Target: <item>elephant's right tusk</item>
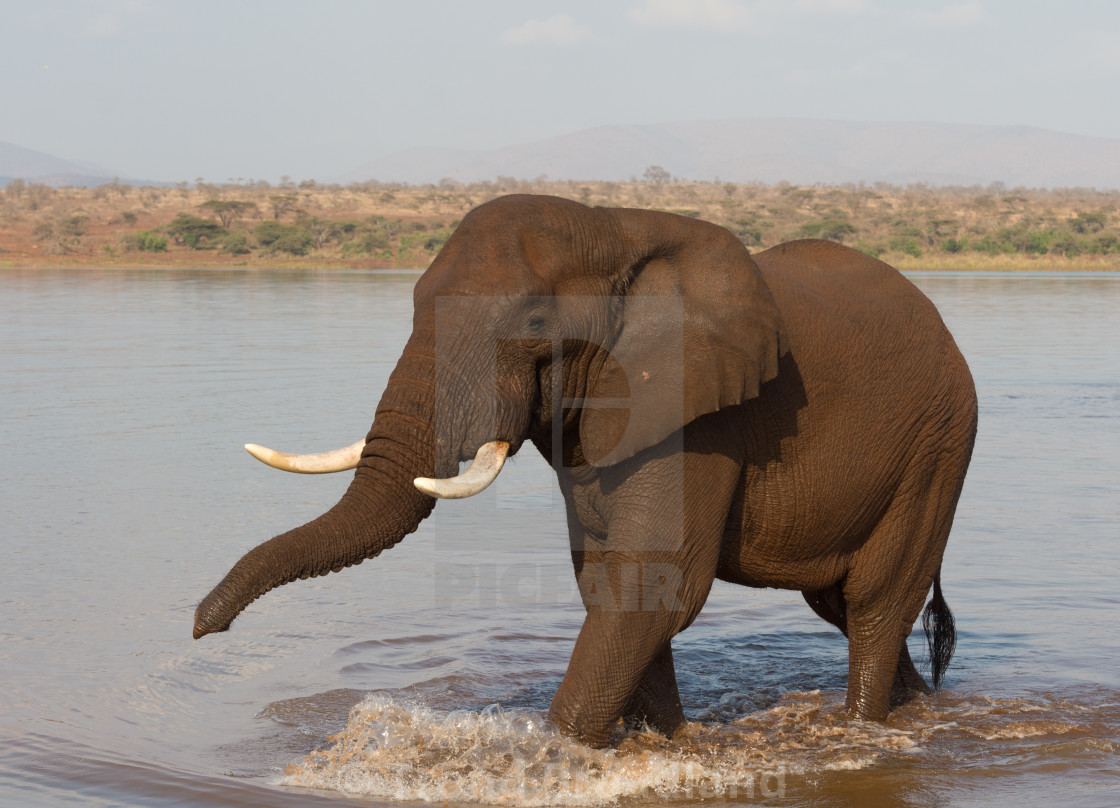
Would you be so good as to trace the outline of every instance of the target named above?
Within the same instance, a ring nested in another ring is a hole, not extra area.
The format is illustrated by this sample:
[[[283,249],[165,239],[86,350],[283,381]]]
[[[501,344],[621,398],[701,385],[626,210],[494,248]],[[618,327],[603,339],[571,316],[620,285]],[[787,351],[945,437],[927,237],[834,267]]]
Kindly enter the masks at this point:
[[[456,499],[469,497],[479,493],[490,485],[501,471],[509,449],[509,443],[504,441],[491,441],[480,447],[471,465],[464,473],[452,478],[441,479],[435,478],[416,478],[413,483],[422,492],[441,499]]]
[[[246,444],[245,449],[254,457],[267,465],[286,471],[309,474],[329,473],[353,469],[358,465],[365,443],[364,439],[347,447],[327,452],[315,454],[285,454],[254,444]]]

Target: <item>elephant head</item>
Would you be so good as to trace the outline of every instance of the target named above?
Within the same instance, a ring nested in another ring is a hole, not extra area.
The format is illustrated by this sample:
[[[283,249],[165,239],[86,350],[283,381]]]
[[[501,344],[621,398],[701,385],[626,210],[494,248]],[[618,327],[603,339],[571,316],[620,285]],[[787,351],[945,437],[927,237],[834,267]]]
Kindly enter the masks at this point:
[[[786,344],[781,317],[754,262],[737,238],[718,226],[673,214],[640,210],[592,208],[560,198],[522,195],[498,198],[470,212],[415,287],[413,331],[388,382],[366,440],[327,455],[287,456],[250,445],[248,449],[269,464],[295,471],[314,472],[357,468],[343,499],[320,518],[259,545],[242,557],[196,609],[194,637],[226,630],[234,618],[259,595],[296,579],[322,575],[372,558],[417,528],[440,497],[465,496],[482,489],[500,471],[502,460],[531,439],[554,466],[613,466],[666,439],[694,418],[757,396],[760,385],[775,376]],[[460,462],[478,457],[466,474],[456,478]]]

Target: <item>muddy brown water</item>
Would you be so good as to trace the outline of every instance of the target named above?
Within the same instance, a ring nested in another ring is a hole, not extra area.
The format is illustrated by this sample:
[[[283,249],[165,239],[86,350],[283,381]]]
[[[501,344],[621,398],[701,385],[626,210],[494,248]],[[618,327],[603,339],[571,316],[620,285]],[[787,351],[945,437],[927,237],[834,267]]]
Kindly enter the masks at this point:
[[[304,452],[350,443],[365,433],[384,383],[410,328],[412,272],[0,270],[0,550],[0,803],[7,805],[255,806],[482,802],[507,805],[693,804],[987,806],[1120,805],[1120,274],[912,274],[939,307],[974,370],[982,406],[979,439],[944,566],[945,593],[958,618],[959,644],[944,692],[897,710],[885,725],[849,723],[842,715],[847,656],[844,641],[793,593],[717,585],[698,622],[674,642],[690,726],[677,741],[634,733],[606,751],[584,748],[553,733],[543,720],[583,615],[571,576],[560,498],[545,463],[526,450],[486,493],[472,500],[441,504],[420,531],[377,559],[336,575],[286,586],[252,605],[227,634],[190,641],[192,608],[247,548],[322,512],[342,494],[347,476],[290,476],[260,466],[239,448],[248,441]]]

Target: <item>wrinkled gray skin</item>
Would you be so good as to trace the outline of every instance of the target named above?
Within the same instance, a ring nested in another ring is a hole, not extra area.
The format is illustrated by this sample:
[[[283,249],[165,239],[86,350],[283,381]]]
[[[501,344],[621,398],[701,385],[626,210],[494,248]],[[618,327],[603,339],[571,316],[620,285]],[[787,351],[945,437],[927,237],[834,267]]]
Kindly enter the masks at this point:
[[[733,234],[715,225],[666,213],[596,208],[545,196],[509,196],[471,211],[415,288],[414,328],[381,399],[354,479],[341,501],[321,517],[248,551],[196,609],[194,637],[227,630],[241,610],[275,586],[336,571],[375,556],[417,528],[436,502],[413,486],[415,477],[449,477],[487,441],[532,442],[555,469],[565,499],[574,567],[587,612],[568,669],[551,705],[550,717],[563,731],[593,745],[603,745],[620,718],[642,720],[671,735],[683,722],[669,641],[695,620],[715,578],[748,586],[799,589],[812,608],[849,638],[848,710],[855,719],[884,719],[891,705],[929,689],[911,662],[904,642],[932,586],[938,648],[934,660],[936,681],[952,646],[951,618],[939,594],[940,563],[972,449],[976,424],[976,393],[965,362],[932,304],[893,268],[848,248],[824,241],[796,241],[750,256]]]

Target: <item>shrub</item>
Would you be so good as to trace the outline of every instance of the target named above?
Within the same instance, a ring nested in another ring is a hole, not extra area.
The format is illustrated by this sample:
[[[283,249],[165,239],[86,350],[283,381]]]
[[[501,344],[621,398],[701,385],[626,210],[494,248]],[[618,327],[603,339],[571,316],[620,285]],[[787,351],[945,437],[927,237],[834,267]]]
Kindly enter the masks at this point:
[[[300,256],[305,255],[312,245],[311,236],[305,231],[297,226],[284,224],[274,220],[267,220],[258,224],[254,229],[253,233],[259,244],[274,253],[279,252]]]
[[[149,231],[141,231],[137,236],[137,249],[141,251],[152,252],[166,252],[168,247],[168,237]]]
[[[421,232],[402,235],[400,239],[400,249],[405,250],[414,250],[421,249],[426,251],[435,252],[440,250],[451,235],[450,231],[438,231],[433,233]]]
[[[922,257],[922,250],[919,242],[917,238],[913,236],[892,239],[889,247],[893,250],[917,258]]]
[[[1094,233],[1101,231],[1105,226],[1107,222],[1107,216],[1102,212],[1089,213],[1083,212],[1079,212],[1076,217],[1068,220],[1068,223],[1074,232],[1081,234]]]
[[[804,224],[794,234],[795,238],[819,238],[838,242],[842,242],[856,234],[856,228],[848,221],[833,218]]]
[[[990,235],[984,235],[983,237],[971,243],[971,250],[984,253],[990,256],[994,256],[1014,251],[1012,246]]]
[[[131,251],[156,252],[166,252],[168,248],[168,238],[152,231],[148,230],[129,234],[122,238],[121,243],[124,249]]]
[[[729,229],[746,245],[760,245],[762,242],[762,229],[753,217],[751,218],[740,218],[735,220]]]
[[[1102,234],[1092,241],[1090,252],[1098,254],[1106,254],[1112,252],[1120,252],[1120,236],[1110,232]]]
[[[1056,234],[1050,231],[1028,231],[1015,238],[1013,242],[1019,251],[1029,254],[1044,254],[1048,252]]]
[[[235,255],[241,255],[251,253],[251,248],[248,239],[244,233],[238,232],[230,232],[223,239],[221,245],[221,251]]]
[[[83,235],[87,232],[88,216],[83,214],[80,214],[64,219],[59,224],[59,232],[63,235],[77,238]]]
[[[224,236],[228,231],[213,219],[206,219],[187,214],[179,214],[175,220],[165,228],[168,234],[174,239],[177,244],[184,244],[193,249],[198,249],[203,242],[212,242]]]
[[[854,247],[861,252],[874,258],[879,258],[885,250],[881,244],[874,244],[861,239],[855,242]]]

